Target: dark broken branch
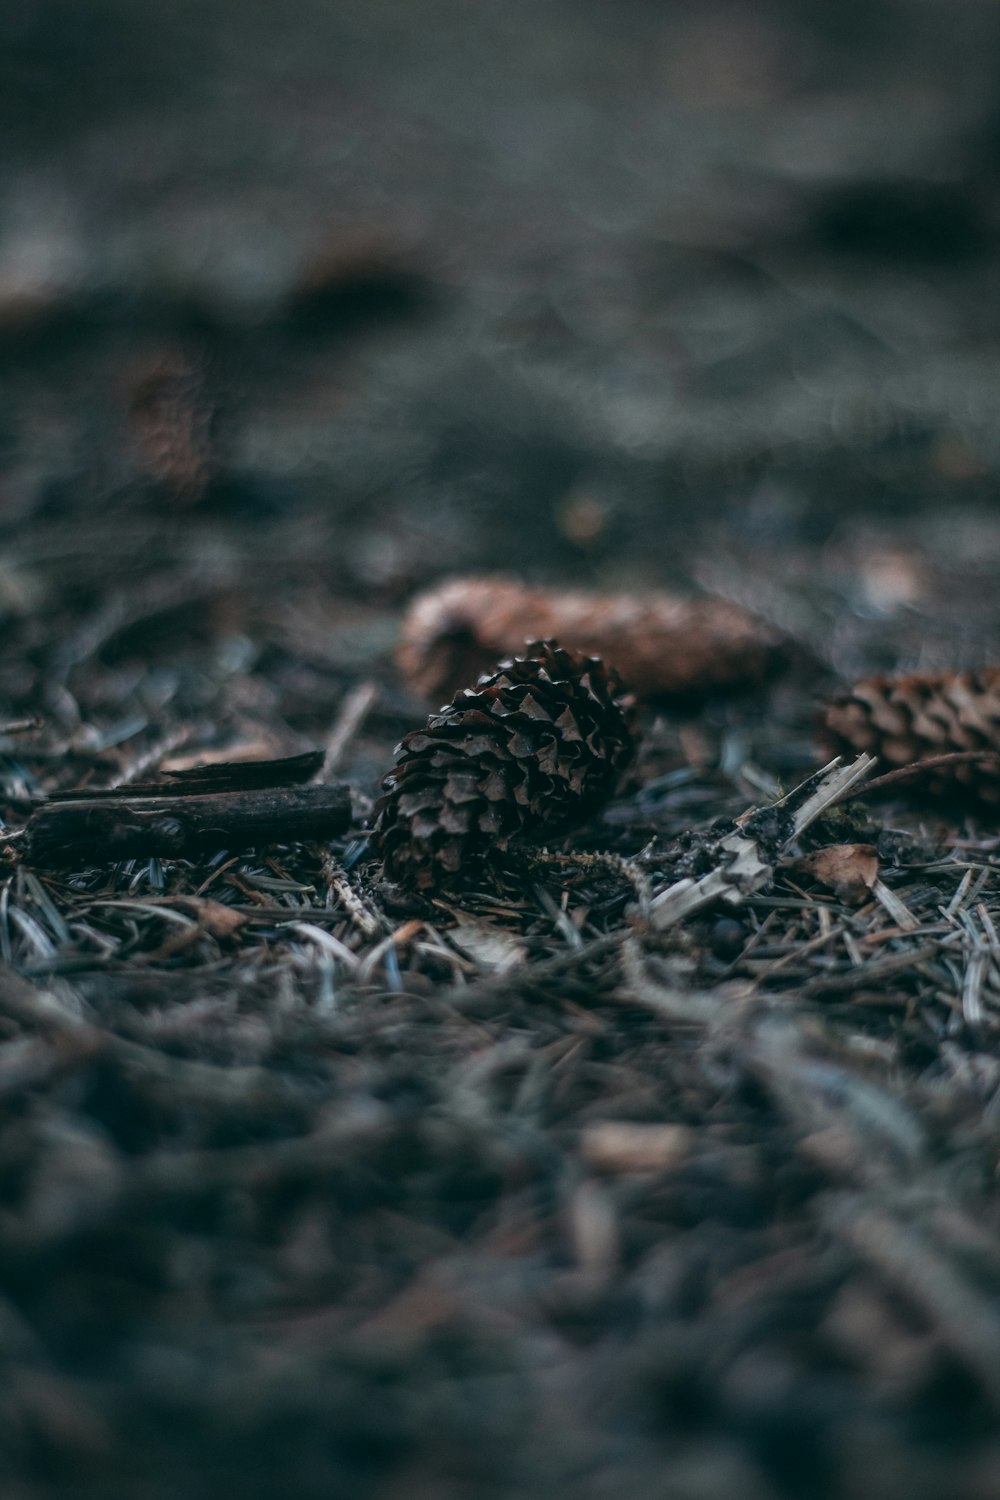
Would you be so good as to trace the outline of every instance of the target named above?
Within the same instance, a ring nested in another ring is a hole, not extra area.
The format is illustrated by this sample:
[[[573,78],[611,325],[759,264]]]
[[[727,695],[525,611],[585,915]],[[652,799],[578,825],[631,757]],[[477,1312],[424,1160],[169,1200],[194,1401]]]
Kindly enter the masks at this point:
[[[218,851],[334,837],[345,832],[352,821],[348,786],[305,786],[215,793],[97,797],[47,803],[37,808],[27,823],[24,860],[45,866],[68,865],[84,861],[105,862],[146,855],[180,859]]]
[[[200,794],[247,791],[298,785],[309,781],[323,766],[323,751],[309,751],[295,756],[276,759],[244,761],[228,761],[196,766],[183,770],[163,772],[163,780],[139,782],[103,789],[49,793],[49,801],[76,802],[125,798],[132,799],[138,796],[176,797]]]

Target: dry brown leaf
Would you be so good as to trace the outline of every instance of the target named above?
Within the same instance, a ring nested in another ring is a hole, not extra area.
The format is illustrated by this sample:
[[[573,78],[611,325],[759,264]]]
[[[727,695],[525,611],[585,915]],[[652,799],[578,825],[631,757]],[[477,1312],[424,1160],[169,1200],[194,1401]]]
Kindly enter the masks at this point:
[[[218,939],[225,939],[234,935],[245,923],[247,919],[245,915],[222,903],[210,898],[197,898],[193,897],[183,903],[196,919],[203,931]]]
[[[839,898],[851,904],[863,903],[878,880],[879,868],[876,848],[869,844],[853,843],[831,845],[806,856],[794,863],[796,870],[811,877],[834,891]]]

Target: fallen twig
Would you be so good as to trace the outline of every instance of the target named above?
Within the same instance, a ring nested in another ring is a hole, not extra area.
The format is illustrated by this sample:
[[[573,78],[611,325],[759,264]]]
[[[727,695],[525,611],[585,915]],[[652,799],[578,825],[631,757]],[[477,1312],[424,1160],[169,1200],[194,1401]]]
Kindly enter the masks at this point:
[[[34,732],[42,727],[43,720],[38,717],[24,717],[12,720],[0,721],[0,736],[16,735]]]
[[[321,773],[324,777],[332,775],[339,769],[347,749],[379,696],[378,684],[370,680],[364,680],[345,696],[337,718],[328,737],[324,754]]]
[[[850,797],[864,797],[884,791],[899,783],[928,775],[938,770],[965,764],[1000,764],[1000,752],[992,750],[951,752],[914,761],[871,780],[860,790],[849,792]],[[845,800],[848,793],[841,794],[838,800]]]
[[[148,855],[178,858],[200,853],[308,839],[329,838],[345,832],[351,821],[350,793],[346,785],[267,788],[251,791],[123,797],[119,795],[50,802],[38,807],[27,824],[25,860],[44,866],[65,866],[85,860],[101,862]]]
[[[109,798],[134,798],[140,796],[175,797],[290,787],[309,782],[323,764],[323,752],[312,750],[292,756],[270,759],[217,761],[164,772],[162,779],[145,782],[129,779],[128,783],[117,782],[105,788],[51,792],[48,797],[49,803],[105,800]]]

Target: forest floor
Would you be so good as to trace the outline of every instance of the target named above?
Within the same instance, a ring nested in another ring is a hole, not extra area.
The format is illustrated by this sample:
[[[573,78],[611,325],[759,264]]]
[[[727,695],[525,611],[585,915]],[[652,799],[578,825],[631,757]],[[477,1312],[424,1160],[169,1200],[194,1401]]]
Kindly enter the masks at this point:
[[[153,6],[49,0],[0,23],[5,208],[0,239],[0,817],[0,1481],[11,1500],[208,1500],[224,1490],[263,1497],[728,1497],[1000,1498],[1000,836],[995,813],[946,800],[860,799],[815,825],[760,893],[658,933],[645,919],[687,839],[789,790],[823,762],[813,734],[823,695],[868,670],[964,668],[998,661],[1000,108],[994,92],[1000,13],[983,5],[820,6],[432,4],[303,5],[293,24],[267,4]],[[395,743],[427,715],[392,664],[406,601],[445,574],[489,571],[552,584],[713,590],[757,611],[799,643],[800,664],[764,689],[644,713],[638,767],[603,813],[492,879],[408,913],[393,906],[363,836]],[[351,790],[355,820],[345,835],[187,860],[90,858],[53,870],[22,856],[16,834],[41,796],[126,786],[200,763],[313,751]],[[843,900],[794,862],[802,852],[843,840],[876,846],[880,879],[870,898]]]

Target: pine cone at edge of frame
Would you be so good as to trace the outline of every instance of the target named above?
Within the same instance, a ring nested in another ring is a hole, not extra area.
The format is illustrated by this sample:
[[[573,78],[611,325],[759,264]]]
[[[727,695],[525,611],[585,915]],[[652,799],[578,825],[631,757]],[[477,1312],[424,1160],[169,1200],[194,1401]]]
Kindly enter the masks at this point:
[[[558,828],[597,809],[615,789],[635,753],[634,698],[624,690],[616,672],[598,658],[566,650],[551,640],[529,643],[525,653],[502,663],[496,672],[456,694],[450,704],[428,718],[427,727],[407,733],[397,750],[397,765],[385,778],[383,795],[376,804],[371,850],[382,858],[386,876],[402,886],[428,892],[455,884],[519,838],[546,827]]]
[[[760,682],[789,657],[789,642],[781,632],[739,605],[718,596],[684,599],[663,593],[607,594],[586,591],[533,588],[505,576],[459,577],[416,596],[403,623],[396,663],[411,689],[428,698],[445,697],[533,639],[559,639],[566,648],[597,656],[614,666],[631,689],[645,699],[669,698],[735,688]]]
[[[952,752],[995,751],[1000,758],[1000,667],[986,667],[976,671],[867,677],[824,705],[819,733],[824,748],[834,753],[866,751],[878,755],[887,770]],[[957,790],[992,805],[1000,804],[1000,762],[985,758],[936,767],[913,785],[915,790],[933,795]]]

